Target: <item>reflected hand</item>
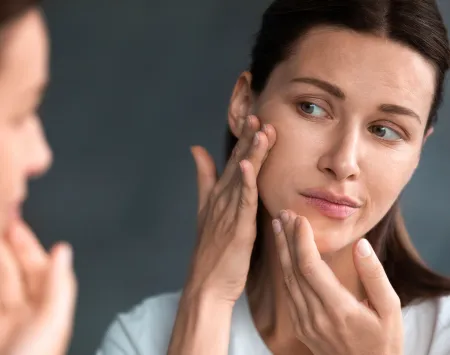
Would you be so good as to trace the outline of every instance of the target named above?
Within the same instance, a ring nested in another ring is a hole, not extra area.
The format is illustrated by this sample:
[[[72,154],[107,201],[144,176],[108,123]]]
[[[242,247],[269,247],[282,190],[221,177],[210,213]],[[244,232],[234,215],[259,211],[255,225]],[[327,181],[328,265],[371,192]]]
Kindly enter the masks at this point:
[[[62,244],[55,247],[47,254],[33,233],[22,221],[14,221],[6,237],[0,238],[0,353],[7,355],[62,355],[66,353],[71,334],[76,294],[76,283],[71,260],[71,248],[67,245]]]

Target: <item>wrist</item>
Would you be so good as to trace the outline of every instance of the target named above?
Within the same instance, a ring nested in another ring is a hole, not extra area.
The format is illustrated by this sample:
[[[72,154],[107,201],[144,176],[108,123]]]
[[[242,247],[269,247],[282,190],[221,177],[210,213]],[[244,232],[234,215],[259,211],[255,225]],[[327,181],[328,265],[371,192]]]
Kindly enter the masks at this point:
[[[180,302],[180,308],[181,308],[196,315],[198,322],[203,323],[203,319],[207,322],[212,313],[220,319],[224,319],[231,318],[231,316],[235,302],[218,297],[215,293],[204,290],[200,292],[196,292],[190,289],[184,289]]]
[[[182,302],[204,308],[211,308],[219,310],[228,311],[232,311],[236,301],[232,298],[228,298],[216,291],[210,288],[204,287],[199,287],[191,284],[187,284],[183,290],[182,297],[181,296]]]
[[[174,327],[168,354],[186,355],[221,354],[225,355],[228,353],[229,333],[230,333],[233,304],[219,299],[208,292],[193,292],[192,289],[186,288],[183,293],[179,303],[177,318]]]

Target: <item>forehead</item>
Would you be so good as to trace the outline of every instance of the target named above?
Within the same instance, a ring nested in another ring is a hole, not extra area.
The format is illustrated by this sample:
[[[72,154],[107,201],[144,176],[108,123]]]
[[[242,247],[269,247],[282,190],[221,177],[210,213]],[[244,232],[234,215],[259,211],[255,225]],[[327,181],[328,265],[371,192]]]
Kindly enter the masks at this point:
[[[296,76],[310,76],[329,81],[342,88],[348,97],[361,98],[369,98],[385,101],[394,98],[399,101],[415,105],[416,109],[426,110],[430,106],[435,87],[435,71],[433,66],[423,57],[412,49],[388,39],[368,34],[363,34],[348,30],[327,27],[312,29],[296,43],[290,56],[287,60],[279,65],[274,76],[277,85],[284,85]],[[429,100],[424,107],[419,108],[420,104],[415,101],[423,102],[425,98]]]
[[[25,92],[39,87],[47,82],[48,78],[48,42],[46,30],[42,15],[38,9],[32,9],[2,30],[1,38],[0,57],[0,90],[4,95],[6,90],[9,94]]]

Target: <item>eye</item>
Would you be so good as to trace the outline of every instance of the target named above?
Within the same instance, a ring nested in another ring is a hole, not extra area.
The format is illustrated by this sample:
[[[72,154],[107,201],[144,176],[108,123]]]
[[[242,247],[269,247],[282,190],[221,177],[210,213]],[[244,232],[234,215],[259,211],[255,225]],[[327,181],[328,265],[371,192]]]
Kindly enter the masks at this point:
[[[370,132],[383,139],[391,141],[396,141],[401,140],[403,139],[401,135],[391,128],[381,125],[375,125],[369,128]]]
[[[297,105],[298,107],[302,112],[312,116],[321,117],[327,117],[328,115],[326,111],[319,106],[313,103],[309,102],[302,102]]]

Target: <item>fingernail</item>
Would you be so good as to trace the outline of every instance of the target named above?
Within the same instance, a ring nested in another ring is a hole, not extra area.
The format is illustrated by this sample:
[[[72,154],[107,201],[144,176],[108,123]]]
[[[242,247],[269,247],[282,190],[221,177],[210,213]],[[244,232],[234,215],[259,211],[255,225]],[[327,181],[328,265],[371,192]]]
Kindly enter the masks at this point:
[[[371,247],[369,243],[366,239],[361,239],[358,244],[357,249],[360,256],[364,258],[369,256],[371,253]]]
[[[251,128],[252,124],[252,117],[250,116],[248,116],[246,120],[247,126]]]
[[[254,136],[253,143],[255,146],[258,145],[259,139],[259,133],[257,132]]]
[[[279,220],[278,219],[274,219],[272,222],[273,229],[275,234],[278,235],[281,231],[282,227],[281,229],[281,224]]]
[[[281,219],[283,222],[284,223],[288,223],[289,221],[289,213],[288,215],[287,211],[283,210],[280,213]]]
[[[261,129],[265,132],[264,133],[268,134],[268,126],[269,125],[265,124],[263,125],[263,129]]]

